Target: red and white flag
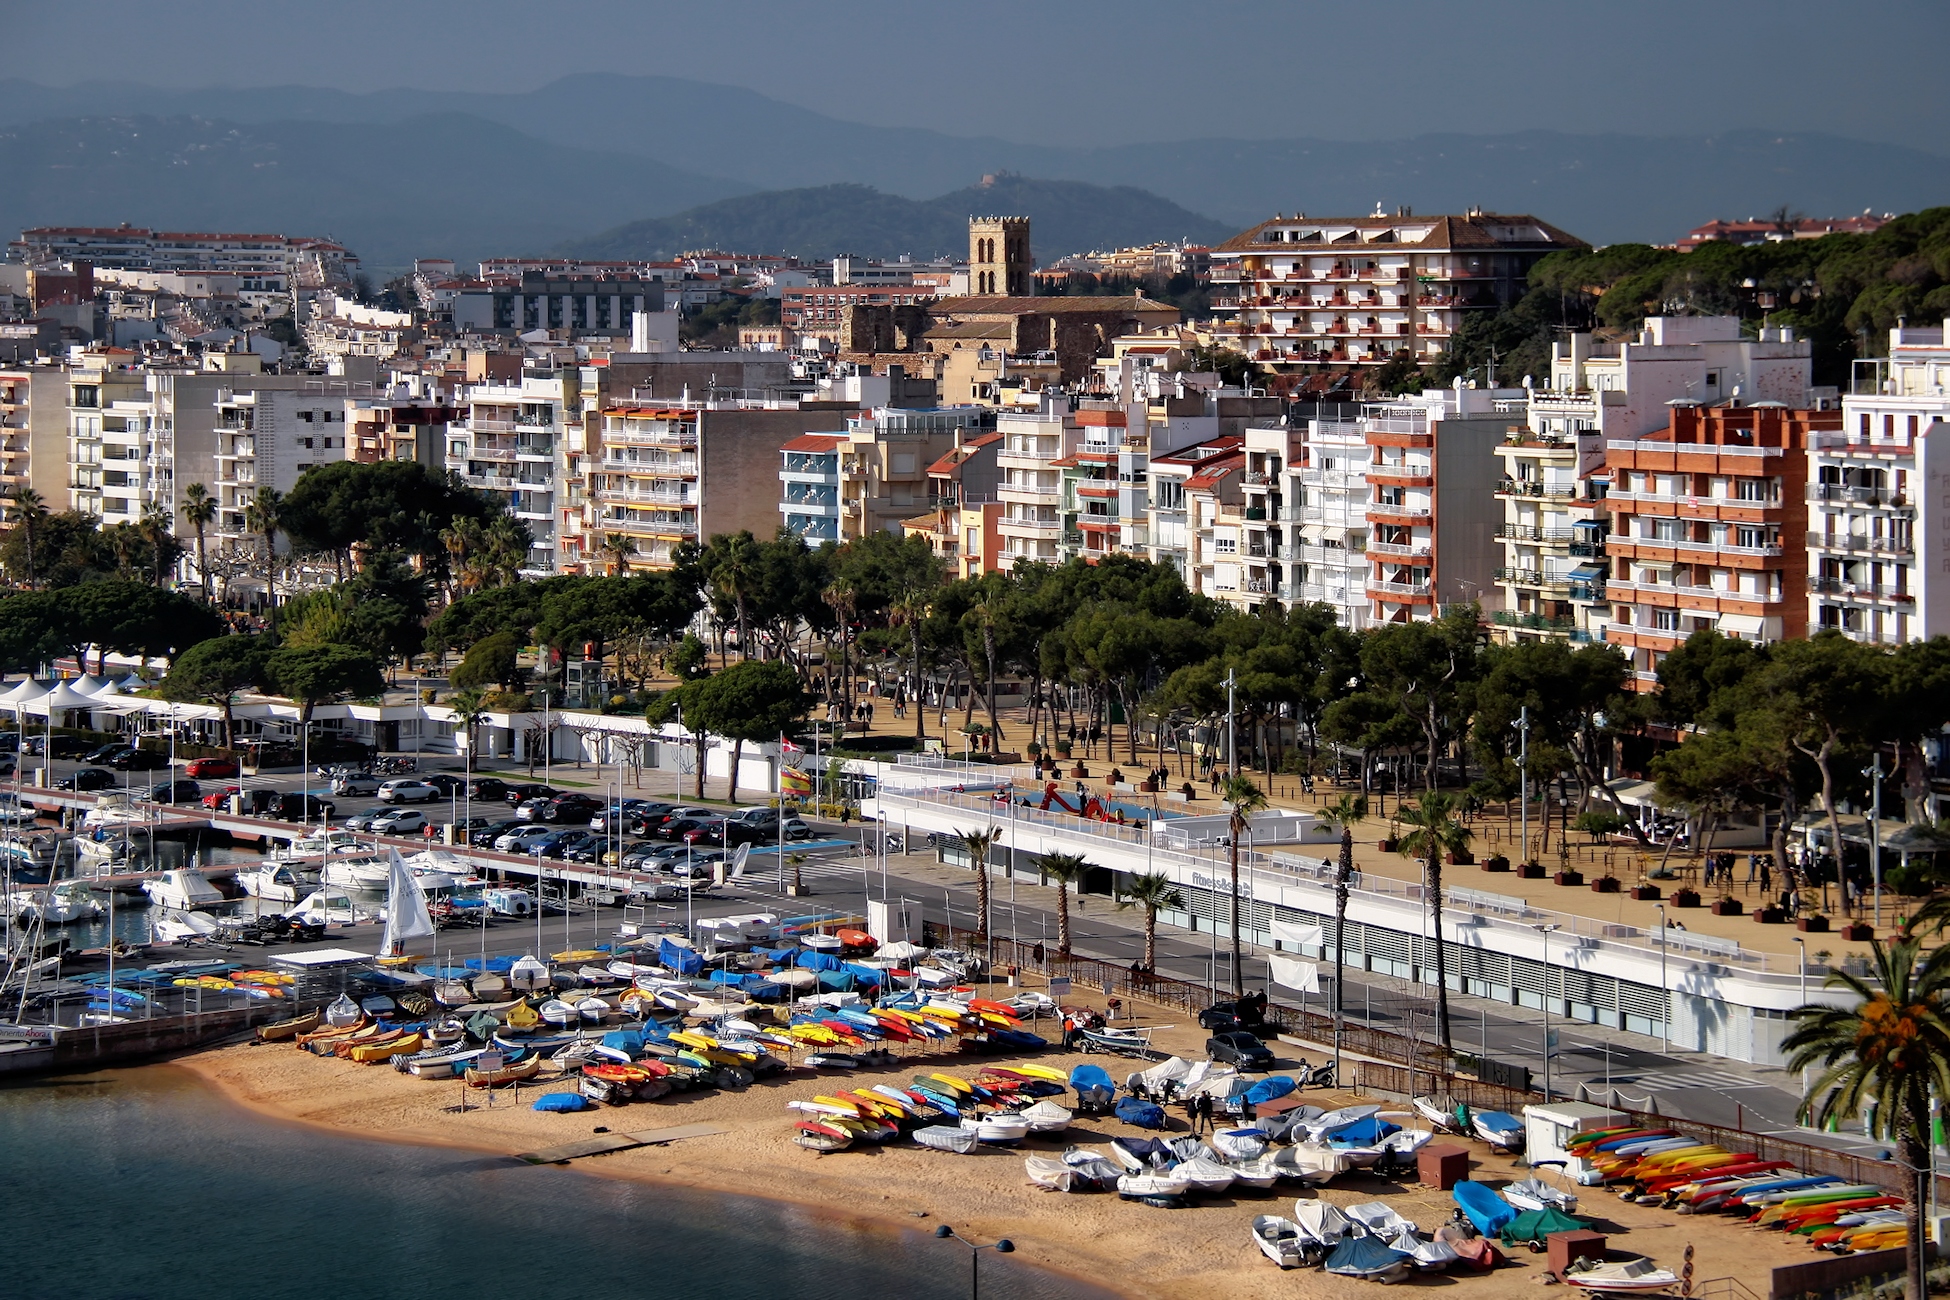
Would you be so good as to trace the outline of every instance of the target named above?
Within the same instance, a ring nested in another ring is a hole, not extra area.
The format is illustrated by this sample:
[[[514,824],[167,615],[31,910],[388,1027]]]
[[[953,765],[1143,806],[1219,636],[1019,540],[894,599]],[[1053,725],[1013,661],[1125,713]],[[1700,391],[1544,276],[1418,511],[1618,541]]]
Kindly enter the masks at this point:
[[[785,755],[797,755],[802,754],[806,751],[786,737],[782,735],[779,742],[781,753]]]

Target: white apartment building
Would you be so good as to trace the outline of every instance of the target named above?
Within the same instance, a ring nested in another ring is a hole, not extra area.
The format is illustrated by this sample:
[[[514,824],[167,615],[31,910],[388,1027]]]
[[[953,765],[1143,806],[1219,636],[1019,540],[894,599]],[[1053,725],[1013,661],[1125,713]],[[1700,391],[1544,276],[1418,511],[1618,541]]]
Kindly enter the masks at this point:
[[[219,505],[214,539],[235,542],[248,534],[244,512],[260,490],[268,488],[287,494],[307,469],[347,459],[347,406],[343,384],[333,389],[313,378],[308,384],[303,376],[245,377],[214,393],[214,481],[210,485]]]
[[[1606,343],[1585,332],[1555,342],[1547,387],[1530,387],[1527,417],[1497,448],[1504,509],[1498,534],[1503,549],[1496,572],[1503,608],[1492,613],[1493,634],[1500,640],[1564,638],[1577,642],[1603,641],[1610,608],[1605,598],[1608,477],[1604,468],[1608,441],[1640,439],[1667,426],[1673,403],[1777,402],[1801,409],[1831,403],[1833,394],[1810,389],[1810,346],[1785,328],[1763,327],[1756,338],[1746,338],[1738,317],[1652,317],[1632,339]]]
[[[1055,564],[1061,557],[1065,530],[1062,516],[1064,469],[1057,463],[1073,457],[1080,440],[1080,426],[1066,396],[1045,390],[1025,395],[1037,402],[1033,408],[1006,410],[996,416],[996,431],[1004,437],[995,454],[998,469],[997,496],[1003,507],[997,526],[1002,548],[1001,561],[1005,567],[1023,559]]]
[[[1526,293],[1529,268],[1548,253],[1581,246],[1581,241],[1533,217],[1470,212],[1460,216],[1417,217],[1405,208],[1395,214],[1345,218],[1279,217],[1257,225],[1211,251],[1215,335],[1254,360],[1281,373],[1381,364],[1399,357],[1422,363],[1442,354],[1465,316],[1512,303]]]
[[[1285,475],[1286,543],[1291,562],[1287,570],[1288,600],[1294,603],[1323,603],[1333,608],[1338,623],[1351,630],[1361,630],[1372,623],[1366,587],[1369,567],[1367,505],[1370,491],[1366,476],[1371,452],[1360,420],[1332,413],[1305,421],[1299,456],[1288,460]]]
[[[1221,581],[1238,590],[1239,531],[1237,518],[1221,523],[1221,513],[1241,500],[1237,471],[1244,468],[1243,437],[1224,435],[1150,458],[1150,561],[1175,566],[1190,589],[1216,595]]]
[[[467,412],[465,423],[449,424],[446,465],[469,485],[503,502],[529,529],[532,542],[524,572],[540,577],[558,570],[557,537],[558,504],[565,509],[573,506],[564,490],[570,428],[580,429],[580,371],[573,366],[550,370],[526,370],[518,380],[472,384],[459,390],[456,404]]]
[[[1888,357],[1856,361],[1852,391],[1842,399],[1843,428],[1809,435],[1808,497],[1809,629],[1834,628],[1857,640],[1888,645],[1950,633],[1950,577],[1929,560],[1950,544],[1945,520],[1931,516],[1931,497],[1950,472],[1950,320],[1943,327],[1891,329]]]
[[[1245,464],[1242,482],[1243,572],[1237,602],[1248,607],[1270,599],[1290,604],[1297,600],[1287,566],[1296,559],[1288,531],[1294,524],[1292,468],[1305,457],[1303,429],[1283,424],[1275,426],[1249,426],[1244,433]]]

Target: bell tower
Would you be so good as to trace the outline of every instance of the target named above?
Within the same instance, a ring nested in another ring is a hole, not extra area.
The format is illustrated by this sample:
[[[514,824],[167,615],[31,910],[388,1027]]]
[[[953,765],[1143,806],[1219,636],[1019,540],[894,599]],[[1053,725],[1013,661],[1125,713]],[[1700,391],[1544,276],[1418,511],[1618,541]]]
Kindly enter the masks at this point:
[[[1029,217],[973,217],[969,218],[970,257],[970,294],[1030,297],[1033,293]]]

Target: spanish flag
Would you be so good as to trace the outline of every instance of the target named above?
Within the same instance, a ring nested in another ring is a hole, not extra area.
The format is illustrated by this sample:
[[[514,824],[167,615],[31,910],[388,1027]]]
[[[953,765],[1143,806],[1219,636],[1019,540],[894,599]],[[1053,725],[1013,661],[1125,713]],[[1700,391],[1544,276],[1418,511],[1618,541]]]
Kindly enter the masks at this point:
[[[810,777],[797,768],[783,768],[780,777],[780,792],[783,797],[801,797],[810,796],[813,792],[813,783]]]

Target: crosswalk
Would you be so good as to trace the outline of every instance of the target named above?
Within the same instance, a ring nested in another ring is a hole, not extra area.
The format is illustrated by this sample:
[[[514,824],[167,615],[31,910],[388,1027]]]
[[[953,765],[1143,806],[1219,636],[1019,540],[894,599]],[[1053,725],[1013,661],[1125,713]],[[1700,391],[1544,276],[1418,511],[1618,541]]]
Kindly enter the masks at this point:
[[[1613,1084],[1623,1084],[1658,1092],[1666,1092],[1699,1089],[1721,1091],[1768,1088],[1772,1085],[1728,1072],[1709,1069],[1694,1069],[1659,1073],[1642,1077],[1630,1078],[1614,1075]]]

